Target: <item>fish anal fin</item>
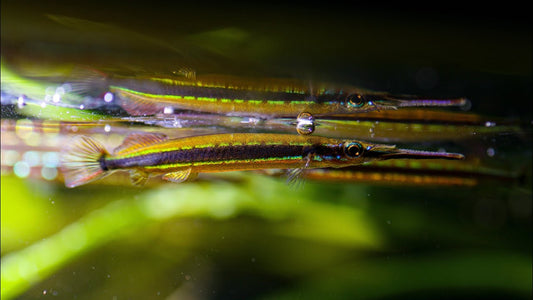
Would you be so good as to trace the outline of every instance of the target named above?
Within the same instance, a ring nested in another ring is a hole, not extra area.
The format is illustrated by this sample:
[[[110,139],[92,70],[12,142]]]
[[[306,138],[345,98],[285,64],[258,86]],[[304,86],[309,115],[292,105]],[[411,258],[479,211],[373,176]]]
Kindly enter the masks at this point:
[[[178,183],[179,183],[191,180],[197,177],[197,173],[193,173],[191,168],[188,169],[180,171],[171,172],[163,175],[162,179],[173,182]]]
[[[114,150],[113,155],[122,155],[130,153],[135,151],[146,146],[162,142],[168,139],[166,135],[158,133],[131,133],[124,139],[121,145]]]
[[[138,186],[143,186],[146,182],[148,178],[148,174],[146,172],[139,170],[132,170],[134,171],[130,171],[130,178],[133,185]]]

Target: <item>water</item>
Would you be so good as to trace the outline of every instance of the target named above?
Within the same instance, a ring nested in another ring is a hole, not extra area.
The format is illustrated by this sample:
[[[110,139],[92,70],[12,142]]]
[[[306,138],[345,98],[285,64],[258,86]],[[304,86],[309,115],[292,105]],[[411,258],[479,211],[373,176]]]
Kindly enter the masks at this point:
[[[472,111],[492,118],[481,127],[500,127],[499,118],[526,123],[524,134],[477,135],[467,139],[405,143],[425,149],[465,152],[489,165],[524,171],[524,177],[509,181],[492,181],[472,187],[422,187],[309,181],[297,191],[286,186],[285,180],[245,173],[200,177],[196,182],[170,186],[150,181],[145,188],[132,188],[127,176],[75,189],[64,189],[57,172],[57,149],[68,142],[68,135],[93,132],[114,148],[128,131],[155,129],[158,119],[139,125],[129,121],[99,123],[103,115],[124,116],[106,93],[102,110],[92,115],[92,98],[66,107],[73,110],[50,111],[54,105],[65,101],[60,78],[48,94],[49,101],[34,101],[28,92],[17,96],[2,92],[2,119],[20,119],[10,135],[2,122],[2,298],[7,298],[6,286],[14,289],[20,299],[50,297],[70,299],[203,297],[208,299],[321,297],[348,298],[463,298],[470,297],[530,299],[531,291],[531,135],[531,32],[514,10],[480,16],[469,12],[441,15],[409,10],[383,11],[364,6],[357,10],[325,6],[314,8],[270,5],[232,8],[227,11],[177,4],[172,9],[133,4],[95,2],[77,8],[72,5],[2,3],[2,63],[36,81],[58,77],[64,71],[59,67],[72,62],[129,72],[150,71],[171,73],[189,66],[198,73],[219,73],[246,76],[292,76],[346,83],[393,93],[449,97],[469,97]],[[165,133],[178,135],[191,124],[208,132],[213,127],[194,117],[172,127],[176,120],[164,114]],[[95,125],[87,128],[77,123],[60,123],[78,114],[80,105]],[[321,130],[305,120],[300,128],[305,132]],[[246,121],[251,133],[263,125]],[[26,119],[44,119],[44,124]],[[21,114],[21,109],[30,109],[28,115]],[[16,284],[33,280],[33,285]],[[367,134],[381,135],[377,129]]]

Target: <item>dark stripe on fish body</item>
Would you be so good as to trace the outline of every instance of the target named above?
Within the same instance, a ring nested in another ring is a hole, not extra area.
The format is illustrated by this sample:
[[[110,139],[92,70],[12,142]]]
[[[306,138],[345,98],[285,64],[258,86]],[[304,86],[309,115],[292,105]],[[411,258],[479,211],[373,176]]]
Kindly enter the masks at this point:
[[[319,145],[241,145],[237,146],[210,147],[202,148],[196,148],[155,153],[141,155],[125,158],[118,158],[108,157],[105,162],[107,169],[118,169],[134,167],[151,166],[174,164],[215,161],[251,160],[273,158],[298,157],[305,158],[308,154],[329,155],[337,155],[338,150],[332,148],[327,146]]]

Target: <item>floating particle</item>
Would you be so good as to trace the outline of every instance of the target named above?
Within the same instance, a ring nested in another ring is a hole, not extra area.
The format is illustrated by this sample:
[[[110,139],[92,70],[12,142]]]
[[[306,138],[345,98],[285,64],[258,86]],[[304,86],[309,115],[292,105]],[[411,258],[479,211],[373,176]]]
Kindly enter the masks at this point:
[[[496,153],[494,148],[490,147],[488,148],[487,148],[486,152],[489,157],[493,157],[495,154]]]

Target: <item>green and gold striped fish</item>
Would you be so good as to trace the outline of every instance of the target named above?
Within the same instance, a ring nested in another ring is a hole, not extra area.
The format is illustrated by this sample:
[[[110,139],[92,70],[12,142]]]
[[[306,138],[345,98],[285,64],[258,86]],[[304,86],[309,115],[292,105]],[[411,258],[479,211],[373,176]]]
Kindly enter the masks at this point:
[[[198,136],[175,139],[171,139],[159,134],[131,134],[111,153],[107,152],[102,144],[87,136],[77,136],[62,155],[62,169],[67,187],[75,187],[103,177],[117,170],[130,170],[132,182],[137,185],[143,184],[149,176],[162,175],[163,179],[175,182],[182,182],[201,172],[218,172],[269,169],[291,169],[289,180],[297,179],[303,169],[332,167],[337,168],[360,164],[371,161],[401,158],[426,159],[430,158],[453,159],[463,159],[464,155],[453,153],[420,151],[397,148],[391,145],[374,144],[355,140],[340,140],[316,136],[306,136],[283,134],[261,134],[236,133]]]
[[[464,107],[469,105],[469,100],[464,98],[452,99],[427,99],[409,96],[396,96],[386,93],[376,92],[350,86],[343,86],[325,83],[313,83],[304,80],[273,78],[245,78],[223,75],[207,75],[199,76],[188,74],[184,76],[165,77],[161,76],[132,76],[107,75],[94,81],[95,76],[88,76],[95,84],[86,85],[86,89],[94,89],[94,85],[107,90],[104,99],[109,102],[114,101],[122,107],[132,116],[154,115],[160,113],[171,113],[175,110],[186,110],[235,116],[250,116],[262,118],[285,117],[295,117],[304,111],[315,116],[346,114],[399,109],[406,107],[438,107],[457,106]]]

